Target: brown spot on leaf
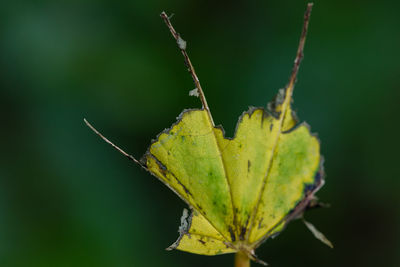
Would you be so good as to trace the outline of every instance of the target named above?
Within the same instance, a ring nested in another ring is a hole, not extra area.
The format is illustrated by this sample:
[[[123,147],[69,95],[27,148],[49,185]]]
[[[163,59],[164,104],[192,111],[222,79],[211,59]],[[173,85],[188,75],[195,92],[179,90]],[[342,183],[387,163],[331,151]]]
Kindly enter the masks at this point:
[[[169,172],[175,179],[180,186],[182,187],[186,194],[191,196],[193,197],[192,193],[188,190],[186,186],[182,184],[178,178],[171,172]]]
[[[158,166],[161,173],[165,176],[166,176],[167,172],[167,167],[154,156],[151,153],[150,155],[155,161]]]
[[[262,222],[264,218],[261,218],[258,225],[258,229],[261,229],[262,227]]]
[[[239,237],[240,240],[245,240],[245,236],[247,229],[247,228],[243,226],[242,225],[241,230]]]
[[[161,173],[169,180],[167,174],[168,173],[172,176],[173,176],[177,183],[182,187],[186,194],[191,196],[193,197],[192,193],[187,189],[185,185],[181,183],[181,182],[172,172],[168,170],[166,166],[153,155],[151,153],[150,156],[154,159],[158,166]]]
[[[231,239],[233,243],[236,239],[234,232],[231,226],[229,226],[229,229],[228,229],[231,236]]]

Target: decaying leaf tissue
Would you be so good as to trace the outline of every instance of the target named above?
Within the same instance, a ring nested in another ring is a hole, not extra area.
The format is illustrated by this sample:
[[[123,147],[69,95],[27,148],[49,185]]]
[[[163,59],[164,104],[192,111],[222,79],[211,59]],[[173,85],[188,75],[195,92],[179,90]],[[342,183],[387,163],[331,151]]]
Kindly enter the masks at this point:
[[[180,237],[167,249],[177,249],[198,254],[213,255],[238,252],[260,263],[264,263],[255,256],[254,250],[267,239],[280,233],[291,220],[302,217],[304,211],[311,203],[315,203],[314,194],[324,185],[323,159],[320,153],[320,144],[306,123],[299,123],[291,107],[292,95],[303,51],[312,5],[309,4],[305,13],[304,22],[296,57],[290,79],[285,89],[281,89],[274,101],[266,108],[251,108],[242,114],[237,124],[233,139],[225,138],[222,127],[215,125],[198,78],[186,51],[186,43],[174,29],[167,15],[163,11],[161,15],[177,43],[196,86],[190,94],[199,97],[202,103],[202,108],[183,111],[175,124],[158,135],[140,161],[126,153],[105,138],[85,121],[96,133],[126,156],[158,178],[189,205],[190,211],[184,210],[179,229]],[[331,246],[330,242],[309,222],[304,222],[316,237]]]

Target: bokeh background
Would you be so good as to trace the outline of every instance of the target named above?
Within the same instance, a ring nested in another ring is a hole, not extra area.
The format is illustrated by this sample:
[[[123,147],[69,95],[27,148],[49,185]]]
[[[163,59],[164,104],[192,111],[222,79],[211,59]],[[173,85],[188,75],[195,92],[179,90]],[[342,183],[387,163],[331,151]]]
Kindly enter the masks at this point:
[[[153,138],[162,130],[169,127],[184,108],[200,107],[199,100],[188,96],[188,91],[194,88],[175,43],[159,16],[162,10],[174,14],[173,24],[188,43],[188,51],[199,75],[216,123],[224,126],[228,136],[232,136],[238,116],[250,106],[264,106],[286,83],[292,67],[306,5],[306,1],[239,1],[232,3],[217,1],[97,1],[16,1],[2,2],[0,13],[0,266],[233,266],[233,255],[209,257],[163,250],[175,240],[184,203],[161,183],[124,158],[91,132],[83,123],[84,116],[107,136],[139,159]],[[315,239],[300,221],[292,222],[280,236],[268,241],[257,250],[257,254],[272,266],[400,266],[399,126],[400,74],[400,22],[398,1],[330,1],[315,2],[303,63],[294,95],[294,104],[300,118],[308,122],[321,138],[327,176],[325,186],[317,195],[332,207],[308,212],[305,217],[319,228],[336,246],[331,250]]]

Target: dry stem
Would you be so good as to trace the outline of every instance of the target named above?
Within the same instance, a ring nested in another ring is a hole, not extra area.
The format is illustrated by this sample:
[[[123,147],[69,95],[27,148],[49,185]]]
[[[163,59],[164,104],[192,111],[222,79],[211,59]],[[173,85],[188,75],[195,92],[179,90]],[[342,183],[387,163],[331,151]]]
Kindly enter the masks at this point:
[[[199,94],[200,99],[202,103],[203,107],[207,112],[213,127],[215,125],[203,91],[193,66],[186,51],[186,43],[175,30],[170,21],[170,19],[164,11],[163,11],[160,15],[166,24],[175,40],[176,40],[179,48],[184,58],[186,66],[188,67],[188,70],[191,75]]]
[[[85,124],[96,134],[109,144],[115,149],[125,156],[130,160],[141,166],[143,168],[147,170],[147,168],[139,161],[131,155],[127,153],[110,141],[105,137],[98,131],[85,119],[84,120]]]
[[[306,37],[308,31],[308,27],[311,13],[313,5],[313,3],[307,3],[307,8],[304,15],[304,20],[303,27],[295,59],[293,67],[288,86],[286,88],[291,92],[285,92],[292,94],[293,89],[296,81],[298,72],[300,65],[301,62],[304,56],[304,54],[303,54]]]

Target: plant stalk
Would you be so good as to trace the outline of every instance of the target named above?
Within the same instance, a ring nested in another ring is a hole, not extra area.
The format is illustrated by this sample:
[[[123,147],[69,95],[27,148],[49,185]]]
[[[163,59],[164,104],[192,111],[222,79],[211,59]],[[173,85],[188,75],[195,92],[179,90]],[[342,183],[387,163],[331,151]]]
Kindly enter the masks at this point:
[[[250,267],[250,258],[244,253],[240,251],[235,254],[235,256],[234,267]]]

